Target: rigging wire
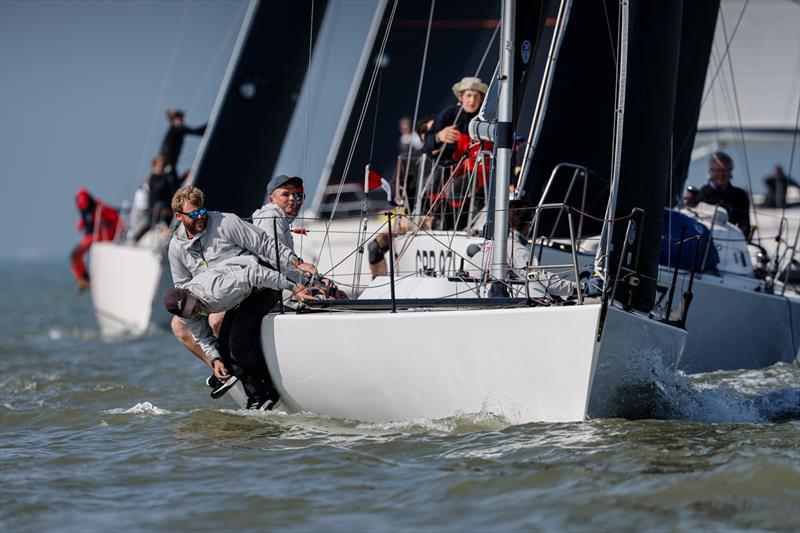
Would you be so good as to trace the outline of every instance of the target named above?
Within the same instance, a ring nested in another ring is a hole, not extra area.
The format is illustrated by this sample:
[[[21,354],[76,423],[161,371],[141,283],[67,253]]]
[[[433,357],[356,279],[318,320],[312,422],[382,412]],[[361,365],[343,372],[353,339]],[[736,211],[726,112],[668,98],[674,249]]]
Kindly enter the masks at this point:
[[[716,82],[725,59],[730,53],[730,48],[742,21],[744,13],[750,0],[745,0],[744,4],[739,14],[736,22],[731,32],[730,37],[725,39],[725,47],[710,80],[706,82],[707,87],[706,91],[701,100],[700,106],[701,110],[705,105],[708,99],[713,93],[716,86]],[[688,134],[683,140],[679,154],[682,154],[688,146],[689,141],[693,138],[693,134]],[[714,106],[715,123],[718,125],[716,110]],[[717,126],[717,143],[719,146],[719,129]],[[719,17],[722,17],[722,12],[720,8]],[[712,48],[712,55],[715,53]]]
[[[412,142],[410,142],[406,159],[406,165],[403,181],[403,188],[404,194],[406,194],[408,177],[411,165],[411,159],[413,148],[413,137],[416,132],[416,126],[418,118],[419,103],[420,103],[429,46],[430,36],[436,0],[431,0],[431,5],[428,22],[422,60],[421,64],[413,117],[411,125],[412,131]]]
[[[613,34],[606,4],[605,0],[601,0],[602,6],[603,4],[604,15],[610,41],[610,48],[616,71],[618,68],[617,57],[615,43],[613,38]]]
[[[751,174],[744,133],[744,129],[741,112],[741,107],[739,103],[737,87],[736,85],[731,55],[727,53],[727,59],[731,81],[732,93],[733,93],[738,129],[742,152],[745,164],[745,169],[748,185],[748,192],[751,199],[753,198],[753,190]],[[758,228],[758,214],[755,204],[751,203],[754,219],[754,225]],[[724,15],[725,14],[721,13],[721,19],[723,34],[727,42],[727,32]],[[740,17],[745,12],[743,7]],[[761,240],[759,235],[758,242]]]
[[[382,61],[393,23],[398,3],[398,0],[395,0],[392,7],[387,23],[386,31],[383,38],[379,52],[377,56],[364,101],[357,123],[356,129],[348,154],[343,172],[338,187],[331,212],[326,225],[329,228],[337,210],[346,177],[349,172],[350,167],[371,99],[377,77],[382,65]],[[330,251],[330,245],[327,232],[321,244],[319,256],[321,255],[327,243]],[[332,260],[332,250],[331,253],[331,262]]]
[[[368,108],[379,72],[382,66],[382,62],[390,33],[392,28],[398,2],[398,0],[395,0],[387,23],[387,26],[379,52],[375,58],[375,63],[361,111],[357,122],[356,129],[348,154],[340,180],[339,187],[336,194],[333,207],[331,211],[330,219],[334,219],[333,218],[337,209],[345,179],[349,172],[357,143],[367,114]]]

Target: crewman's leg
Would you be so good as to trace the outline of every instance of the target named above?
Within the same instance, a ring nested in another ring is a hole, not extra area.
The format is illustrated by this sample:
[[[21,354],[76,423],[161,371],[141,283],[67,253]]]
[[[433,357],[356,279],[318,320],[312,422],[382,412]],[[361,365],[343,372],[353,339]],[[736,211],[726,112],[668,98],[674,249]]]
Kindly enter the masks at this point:
[[[221,340],[226,341],[232,368],[230,370],[242,380],[246,391],[250,397],[269,397],[277,401],[277,394],[269,374],[261,347],[260,333],[262,318],[277,304],[281,291],[266,289],[253,294],[243,301],[235,311],[233,320],[228,319],[227,312],[220,333]]]
[[[84,260],[84,256],[88,251],[93,241],[92,235],[84,235],[71,253],[71,269],[78,283],[79,290],[84,290],[88,288],[89,284],[89,277],[87,268]]]

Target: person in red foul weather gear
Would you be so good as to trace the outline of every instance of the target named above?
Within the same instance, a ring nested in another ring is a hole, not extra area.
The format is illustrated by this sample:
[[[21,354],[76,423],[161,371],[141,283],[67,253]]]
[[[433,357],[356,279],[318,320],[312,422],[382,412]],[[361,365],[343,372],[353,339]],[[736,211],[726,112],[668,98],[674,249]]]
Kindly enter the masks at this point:
[[[83,235],[77,246],[73,250],[71,254],[71,269],[77,281],[79,292],[89,288],[89,274],[84,260],[84,256],[94,241],[102,241],[113,240],[117,234],[120,219],[117,211],[94,197],[85,189],[80,189],[76,196],[76,203],[80,216],[76,227]]]
[[[424,151],[432,157],[437,158],[440,165],[457,164],[452,173],[452,180],[465,179],[477,165],[479,169],[470,194],[476,194],[482,190],[485,178],[478,154],[483,150],[491,151],[493,147],[490,141],[477,142],[471,139],[468,132],[468,124],[478,113],[485,97],[488,87],[478,77],[466,77],[452,86],[452,90],[459,103],[447,108],[439,114],[425,137]],[[463,202],[462,193],[453,193],[461,188],[454,182],[446,194],[447,200],[451,207],[460,207]]]

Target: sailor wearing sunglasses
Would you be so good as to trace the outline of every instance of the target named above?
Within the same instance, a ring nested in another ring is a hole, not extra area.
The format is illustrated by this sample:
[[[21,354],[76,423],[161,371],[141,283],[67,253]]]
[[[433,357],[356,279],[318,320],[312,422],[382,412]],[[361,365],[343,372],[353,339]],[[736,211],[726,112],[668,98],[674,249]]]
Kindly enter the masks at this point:
[[[261,318],[275,306],[280,298],[280,289],[291,290],[300,301],[312,298],[305,284],[307,277],[306,272],[314,272],[315,268],[302,262],[290,248],[276,243],[270,235],[232,214],[205,210],[203,192],[194,186],[178,189],[172,200],[172,209],[180,224],[175,231],[169,244],[169,257],[174,286],[180,289],[204,271],[237,256],[252,255],[270,265],[280,265],[280,273],[276,272],[267,288],[249,295],[234,309],[226,309],[221,329],[223,333],[218,340],[209,334],[208,320],[201,316],[188,319],[177,317],[190,332],[208,360],[216,378],[223,383],[229,380],[232,374],[242,381],[248,397],[248,408],[259,409],[272,407],[279,397],[270,378],[258,340]],[[173,324],[173,329],[179,338],[180,325]]]

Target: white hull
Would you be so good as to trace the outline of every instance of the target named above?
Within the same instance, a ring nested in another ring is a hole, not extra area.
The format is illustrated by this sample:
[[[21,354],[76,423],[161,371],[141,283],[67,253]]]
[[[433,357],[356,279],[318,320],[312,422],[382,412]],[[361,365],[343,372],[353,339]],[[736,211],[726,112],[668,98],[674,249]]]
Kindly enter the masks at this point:
[[[616,309],[610,309],[601,343],[594,342],[601,309],[600,304],[555,308],[530,308],[417,312],[348,312],[265,316],[262,325],[262,343],[269,370],[287,408],[292,411],[308,411],[328,416],[375,422],[441,418],[471,413],[497,414],[515,423],[538,421],[573,421],[624,414],[635,398],[625,395],[649,389],[655,367],[669,367],[676,362],[686,337],[683,331]]]
[[[144,247],[130,246],[107,242],[100,242],[92,245],[90,262],[91,284],[91,296],[97,320],[103,335],[114,337],[129,335],[142,335],[152,324],[168,327],[171,317],[160,303],[164,292],[171,284],[171,275],[164,256]]]

